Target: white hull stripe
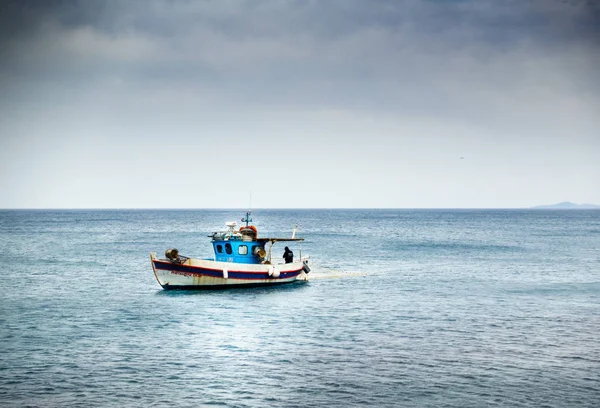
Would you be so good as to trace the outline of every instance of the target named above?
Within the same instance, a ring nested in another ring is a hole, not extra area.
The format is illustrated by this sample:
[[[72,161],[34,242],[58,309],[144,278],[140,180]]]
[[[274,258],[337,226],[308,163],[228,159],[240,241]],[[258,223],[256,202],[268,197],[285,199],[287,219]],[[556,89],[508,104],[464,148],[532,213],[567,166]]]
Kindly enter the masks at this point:
[[[219,278],[223,278],[223,269],[215,269],[203,267],[183,265],[174,263],[156,260],[152,260],[153,264],[157,271],[167,271],[176,275],[185,276],[188,274],[191,276],[203,276]],[[278,278],[269,277],[268,269],[261,271],[246,271],[227,269],[227,276],[229,279],[248,280],[256,280],[283,281],[297,277],[302,271],[302,263],[297,270],[285,271],[280,271],[280,274]]]

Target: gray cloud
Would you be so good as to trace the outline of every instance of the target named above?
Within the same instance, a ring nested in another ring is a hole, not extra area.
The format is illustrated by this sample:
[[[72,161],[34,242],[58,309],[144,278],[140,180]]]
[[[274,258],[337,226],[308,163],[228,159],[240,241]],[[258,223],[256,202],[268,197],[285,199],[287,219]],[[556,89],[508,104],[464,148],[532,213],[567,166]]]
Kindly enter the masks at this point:
[[[600,82],[596,76],[600,62],[600,9],[599,2],[546,0],[367,1],[351,0],[311,1],[3,1],[0,16],[0,109],[5,119],[0,125],[3,141],[8,141],[6,163],[27,156],[20,137],[34,146],[77,146],[84,155],[90,154],[79,141],[113,155],[108,146],[118,140],[134,153],[136,142],[161,140],[167,133],[174,143],[191,143],[197,133],[201,141],[227,149],[215,135],[224,134],[237,142],[254,129],[254,140],[271,141],[285,133],[309,140],[328,154],[313,154],[316,168],[325,171],[350,134],[357,138],[359,128],[373,146],[389,146],[381,152],[367,144],[342,149],[369,170],[380,155],[391,160],[406,149],[422,154],[419,138],[456,140],[442,145],[452,151],[453,145],[474,146],[491,155],[495,148],[520,157],[512,146],[526,146],[528,152],[544,142],[553,161],[560,150],[568,151],[571,162],[592,163],[587,154],[599,153],[597,112],[600,108]],[[298,134],[286,128],[303,129]]]
[[[529,87],[538,92],[544,87],[597,99],[600,82],[595,79],[600,52],[597,36],[600,24],[598,3],[586,1],[402,1],[216,1],[194,2],[136,1],[131,2],[23,1],[4,3],[3,40],[6,57],[0,75],[5,94],[20,97],[19,92],[30,86],[55,94],[60,89],[109,88],[118,82],[125,93],[150,88],[197,90],[216,101],[278,105],[318,105],[348,108],[402,109],[406,113],[425,112],[441,115],[487,103],[492,107],[496,100],[492,94],[514,90],[516,95]]]
[[[301,1],[286,0],[257,1],[229,0],[220,1],[174,2],[158,0],[125,2],[113,0],[91,2],[85,1],[15,0],[3,2],[3,31],[12,35],[29,31],[48,20],[53,20],[66,29],[73,29],[88,26],[105,33],[116,34],[133,31],[149,35],[169,37],[190,32],[199,25],[221,32],[232,38],[265,37],[303,33],[320,38],[330,39],[366,28],[380,27],[394,29],[405,25],[417,32],[440,34],[462,28],[481,34],[481,39],[491,42],[518,41],[522,36],[534,38],[539,42],[598,41],[600,4],[594,0],[508,0],[500,2],[490,0],[404,0],[375,0],[367,2],[359,0]]]

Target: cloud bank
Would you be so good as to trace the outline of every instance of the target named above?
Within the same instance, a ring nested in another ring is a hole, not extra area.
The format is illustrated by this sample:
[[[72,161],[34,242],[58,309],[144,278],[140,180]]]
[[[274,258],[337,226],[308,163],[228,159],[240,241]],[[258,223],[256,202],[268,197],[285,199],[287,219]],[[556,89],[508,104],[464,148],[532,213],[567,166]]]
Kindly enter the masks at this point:
[[[589,1],[432,1],[225,1],[177,2],[155,1],[25,1],[3,2],[0,24],[0,85],[1,135],[3,144],[0,187],[9,192],[0,202],[1,207],[244,207],[250,190],[258,207],[488,207],[523,206],[556,201],[600,202],[599,177],[600,82],[597,73],[600,62],[600,3]],[[190,187],[176,198],[152,192],[175,183]],[[239,176],[239,157],[253,157],[247,180]],[[284,187],[292,179],[295,188]]]

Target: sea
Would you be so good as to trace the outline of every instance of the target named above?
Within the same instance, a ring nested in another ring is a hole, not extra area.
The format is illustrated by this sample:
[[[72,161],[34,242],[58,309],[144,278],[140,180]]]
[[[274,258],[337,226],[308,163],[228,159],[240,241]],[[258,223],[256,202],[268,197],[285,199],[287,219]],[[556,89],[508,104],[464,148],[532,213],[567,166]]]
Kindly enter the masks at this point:
[[[600,407],[600,210],[557,211],[529,210],[256,209],[251,213],[260,236],[291,236],[294,227],[305,242],[291,247],[296,256],[310,256],[310,282],[271,287],[204,291],[162,290],[153,274],[148,253],[163,255],[166,248],[177,248],[182,256],[211,257],[210,233],[224,229],[226,221],[240,221],[246,210],[0,210],[0,258],[3,268],[0,299],[0,407],[537,407]],[[275,244],[274,257],[283,255],[283,244]]]

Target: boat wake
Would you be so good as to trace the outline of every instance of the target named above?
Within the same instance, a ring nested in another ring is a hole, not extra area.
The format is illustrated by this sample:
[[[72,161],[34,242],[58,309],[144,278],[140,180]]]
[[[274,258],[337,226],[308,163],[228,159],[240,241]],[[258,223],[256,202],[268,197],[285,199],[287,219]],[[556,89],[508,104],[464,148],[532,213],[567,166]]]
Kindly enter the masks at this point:
[[[365,272],[353,271],[349,271],[337,270],[326,268],[314,268],[314,266],[312,271],[309,275],[309,281],[313,280],[324,279],[333,279],[349,277],[364,277],[369,275]]]

